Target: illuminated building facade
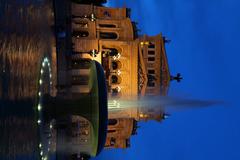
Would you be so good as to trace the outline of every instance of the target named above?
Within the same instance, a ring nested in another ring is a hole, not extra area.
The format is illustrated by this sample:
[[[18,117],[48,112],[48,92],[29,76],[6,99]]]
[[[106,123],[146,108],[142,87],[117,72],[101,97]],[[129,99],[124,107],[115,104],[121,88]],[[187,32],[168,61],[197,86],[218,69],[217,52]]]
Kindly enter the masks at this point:
[[[155,95],[166,95],[168,90],[169,83],[171,78],[169,72],[165,48],[166,39],[161,34],[154,36],[149,36],[145,35],[139,36],[136,23],[131,21],[130,16],[130,10],[126,8],[112,8],[72,3],[67,7],[71,8],[63,17],[69,17],[69,21],[62,26],[58,26],[58,37],[69,37],[71,43],[65,41],[62,45],[68,46],[66,51],[58,52],[58,62],[60,67],[58,67],[58,95],[64,94],[72,97],[73,87],[75,92],[84,93],[89,91],[84,85],[86,80],[83,78],[76,78],[72,71],[67,67],[69,62],[74,64],[78,58],[82,58],[93,59],[101,63],[104,69],[108,91],[109,122],[107,140],[105,146],[107,148],[126,148],[130,146],[130,136],[136,134],[137,126],[137,121],[144,120],[150,120],[154,119],[160,121],[166,117],[162,110],[151,108],[138,108],[138,106],[127,107],[120,102],[123,100],[137,100],[141,97]],[[64,55],[71,52],[70,61]],[[88,70],[81,70],[81,74],[84,74]],[[78,88],[76,90],[75,84],[78,84]],[[63,27],[66,32],[61,32]],[[68,32],[73,34],[68,36]],[[72,84],[73,81],[77,83]],[[57,21],[61,22],[61,19]],[[71,78],[65,78],[73,76]]]
[[[73,52],[78,55],[83,57],[85,56],[90,58],[90,54],[95,54],[95,59],[101,63],[105,70],[109,94],[110,99],[115,99],[123,97],[136,97],[139,95],[157,95],[159,94],[166,95],[170,79],[170,78],[164,44],[166,39],[160,34],[156,36],[138,36],[136,24],[130,20],[129,9],[125,8],[115,8],[101,7],[89,5],[83,5],[72,3],[72,34]]]

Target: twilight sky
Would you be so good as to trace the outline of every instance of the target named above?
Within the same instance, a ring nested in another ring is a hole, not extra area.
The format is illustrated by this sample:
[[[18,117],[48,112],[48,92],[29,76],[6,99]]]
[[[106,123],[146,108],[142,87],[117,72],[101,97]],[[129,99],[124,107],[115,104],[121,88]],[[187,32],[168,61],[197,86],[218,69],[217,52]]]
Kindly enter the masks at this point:
[[[184,79],[180,84],[172,81],[169,94],[171,96],[204,100],[215,100],[224,101],[224,103],[213,107],[175,110],[170,111],[171,117],[160,124],[156,122],[140,123],[141,128],[138,129],[138,135],[131,138],[131,149],[119,150],[104,151],[96,160],[144,160],[148,159],[153,160],[204,160],[211,160],[215,159],[220,160],[240,160],[240,104],[239,100],[240,78],[239,72],[240,46],[239,42],[240,32],[240,0],[137,0],[110,0],[107,6],[118,7],[127,7],[132,9],[132,19],[138,22],[142,34],[156,35],[155,34],[161,33],[173,41],[166,46],[170,69],[172,74],[179,72],[183,75]]]

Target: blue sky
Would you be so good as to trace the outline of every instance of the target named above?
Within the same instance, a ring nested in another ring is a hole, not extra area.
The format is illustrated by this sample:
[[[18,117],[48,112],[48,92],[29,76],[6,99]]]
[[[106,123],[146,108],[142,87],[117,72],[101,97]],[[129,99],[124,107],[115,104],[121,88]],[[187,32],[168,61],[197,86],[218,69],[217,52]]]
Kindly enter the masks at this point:
[[[184,80],[179,84],[172,81],[169,95],[187,98],[206,100],[217,100],[225,102],[215,107],[187,109],[171,111],[171,117],[167,120],[160,124],[156,122],[141,123],[137,136],[131,137],[131,149],[121,150],[104,151],[97,159],[112,160],[144,160],[148,159],[155,160],[161,159],[168,160],[192,160],[213,159],[224,160],[228,159],[235,160],[240,160],[240,107],[239,97],[240,81],[239,69],[240,49],[239,39],[240,35],[240,1],[235,0],[150,0],[110,0],[107,5],[117,7],[127,7],[132,9],[132,19],[138,22],[142,34],[155,35],[161,33],[173,41],[166,45],[167,52],[170,68],[172,74],[182,73]]]

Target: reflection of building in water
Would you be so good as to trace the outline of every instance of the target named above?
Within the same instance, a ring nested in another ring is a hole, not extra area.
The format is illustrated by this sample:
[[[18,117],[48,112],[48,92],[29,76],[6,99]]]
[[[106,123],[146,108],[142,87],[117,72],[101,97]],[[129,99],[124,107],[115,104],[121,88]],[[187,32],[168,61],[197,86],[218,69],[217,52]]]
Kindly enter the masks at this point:
[[[70,134],[73,139],[75,140],[73,141],[80,144],[84,144],[89,143],[90,140],[91,124],[90,122],[82,117],[78,116],[72,116],[71,119],[71,124],[70,129],[71,133]]]
[[[105,147],[127,148],[130,144],[129,138],[132,134],[136,134],[137,126],[137,121],[146,120],[155,120],[160,121],[166,117],[162,110],[151,108],[136,108],[138,107],[127,108],[121,104],[121,100],[129,97],[135,100],[142,96],[161,95],[166,95],[169,85],[170,77],[165,49],[165,43],[169,41],[160,34],[155,36],[138,35],[137,23],[130,20],[130,10],[126,8],[116,8],[100,7],[89,5],[83,5],[72,3],[71,8],[71,13],[72,17],[71,22],[72,40],[74,57],[85,58],[92,58],[91,56],[102,64],[104,69],[107,83],[109,98],[109,121],[107,141]],[[58,69],[62,74],[65,62],[63,61],[61,55],[57,62],[63,67]],[[66,81],[60,80],[61,84]],[[85,133],[84,128],[81,132]]]
[[[71,142],[72,140],[71,146],[72,144],[71,150],[72,148],[72,153],[78,153],[78,147],[81,147],[81,151],[87,153],[91,153],[91,150],[93,150],[93,148],[91,148],[92,139],[91,134],[93,134],[92,126],[90,122],[86,119],[80,116],[71,116],[71,122],[70,129],[68,130],[70,133],[69,137],[71,137]]]

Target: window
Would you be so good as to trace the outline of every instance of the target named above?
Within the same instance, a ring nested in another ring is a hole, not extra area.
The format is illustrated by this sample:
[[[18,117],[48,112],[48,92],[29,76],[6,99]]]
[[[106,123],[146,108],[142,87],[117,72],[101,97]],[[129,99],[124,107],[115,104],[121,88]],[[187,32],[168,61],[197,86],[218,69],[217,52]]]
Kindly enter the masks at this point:
[[[116,61],[114,61],[113,60],[112,65],[113,70],[116,70],[118,67],[118,65]]]
[[[76,25],[83,28],[87,28],[88,26],[88,22],[86,21],[73,21],[75,25]]]
[[[157,80],[155,76],[156,75],[148,74],[147,77],[148,77],[148,81],[156,81]]]
[[[115,119],[109,119],[108,121],[108,125],[116,125],[118,121]]]
[[[121,67],[121,62],[119,61],[112,61],[112,69],[115,70],[122,68]]]
[[[148,70],[148,74],[155,74],[155,70]]]
[[[112,133],[116,132],[116,130],[108,130],[108,133]]]
[[[116,25],[112,24],[99,24],[99,27],[108,28],[116,28]]]
[[[112,83],[117,83],[118,81],[118,77],[114,75],[113,77],[112,75]]]
[[[76,38],[84,37],[88,37],[89,33],[86,31],[73,31],[72,36]]]
[[[102,46],[102,48],[104,51],[105,52],[110,56],[112,56],[110,57],[117,56],[115,57],[119,56],[120,53],[121,55],[121,50],[122,49],[118,48],[119,49],[111,47]]]
[[[149,50],[148,53],[148,55],[155,55],[155,51],[151,50]]]
[[[112,84],[120,84],[121,82],[121,77],[114,75],[113,76],[112,74],[111,79]]]
[[[105,17],[111,17],[111,15],[108,11],[104,11],[103,14]]]
[[[117,56],[118,54],[118,50],[114,48],[109,48],[110,50],[109,55],[112,56]]]
[[[147,85],[150,87],[155,87],[155,81],[157,80],[155,76],[150,74],[148,74],[148,81]]]
[[[118,37],[118,35],[116,33],[112,32],[100,32],[100,39],[117,39]]]
[[[116,141],[116,139],[112,137],[110,140],[110,145],[113,146],[115,145]]]
[[[155,48],[155,44],[154,44],[150,42],[150,45],[149,43],[148,48]]]
[[[155,57],[148,57],[148,61],[155,61]]]
[[[148,81],[147,86],[150,87],[155,87],[155,82],[151,81]]]

